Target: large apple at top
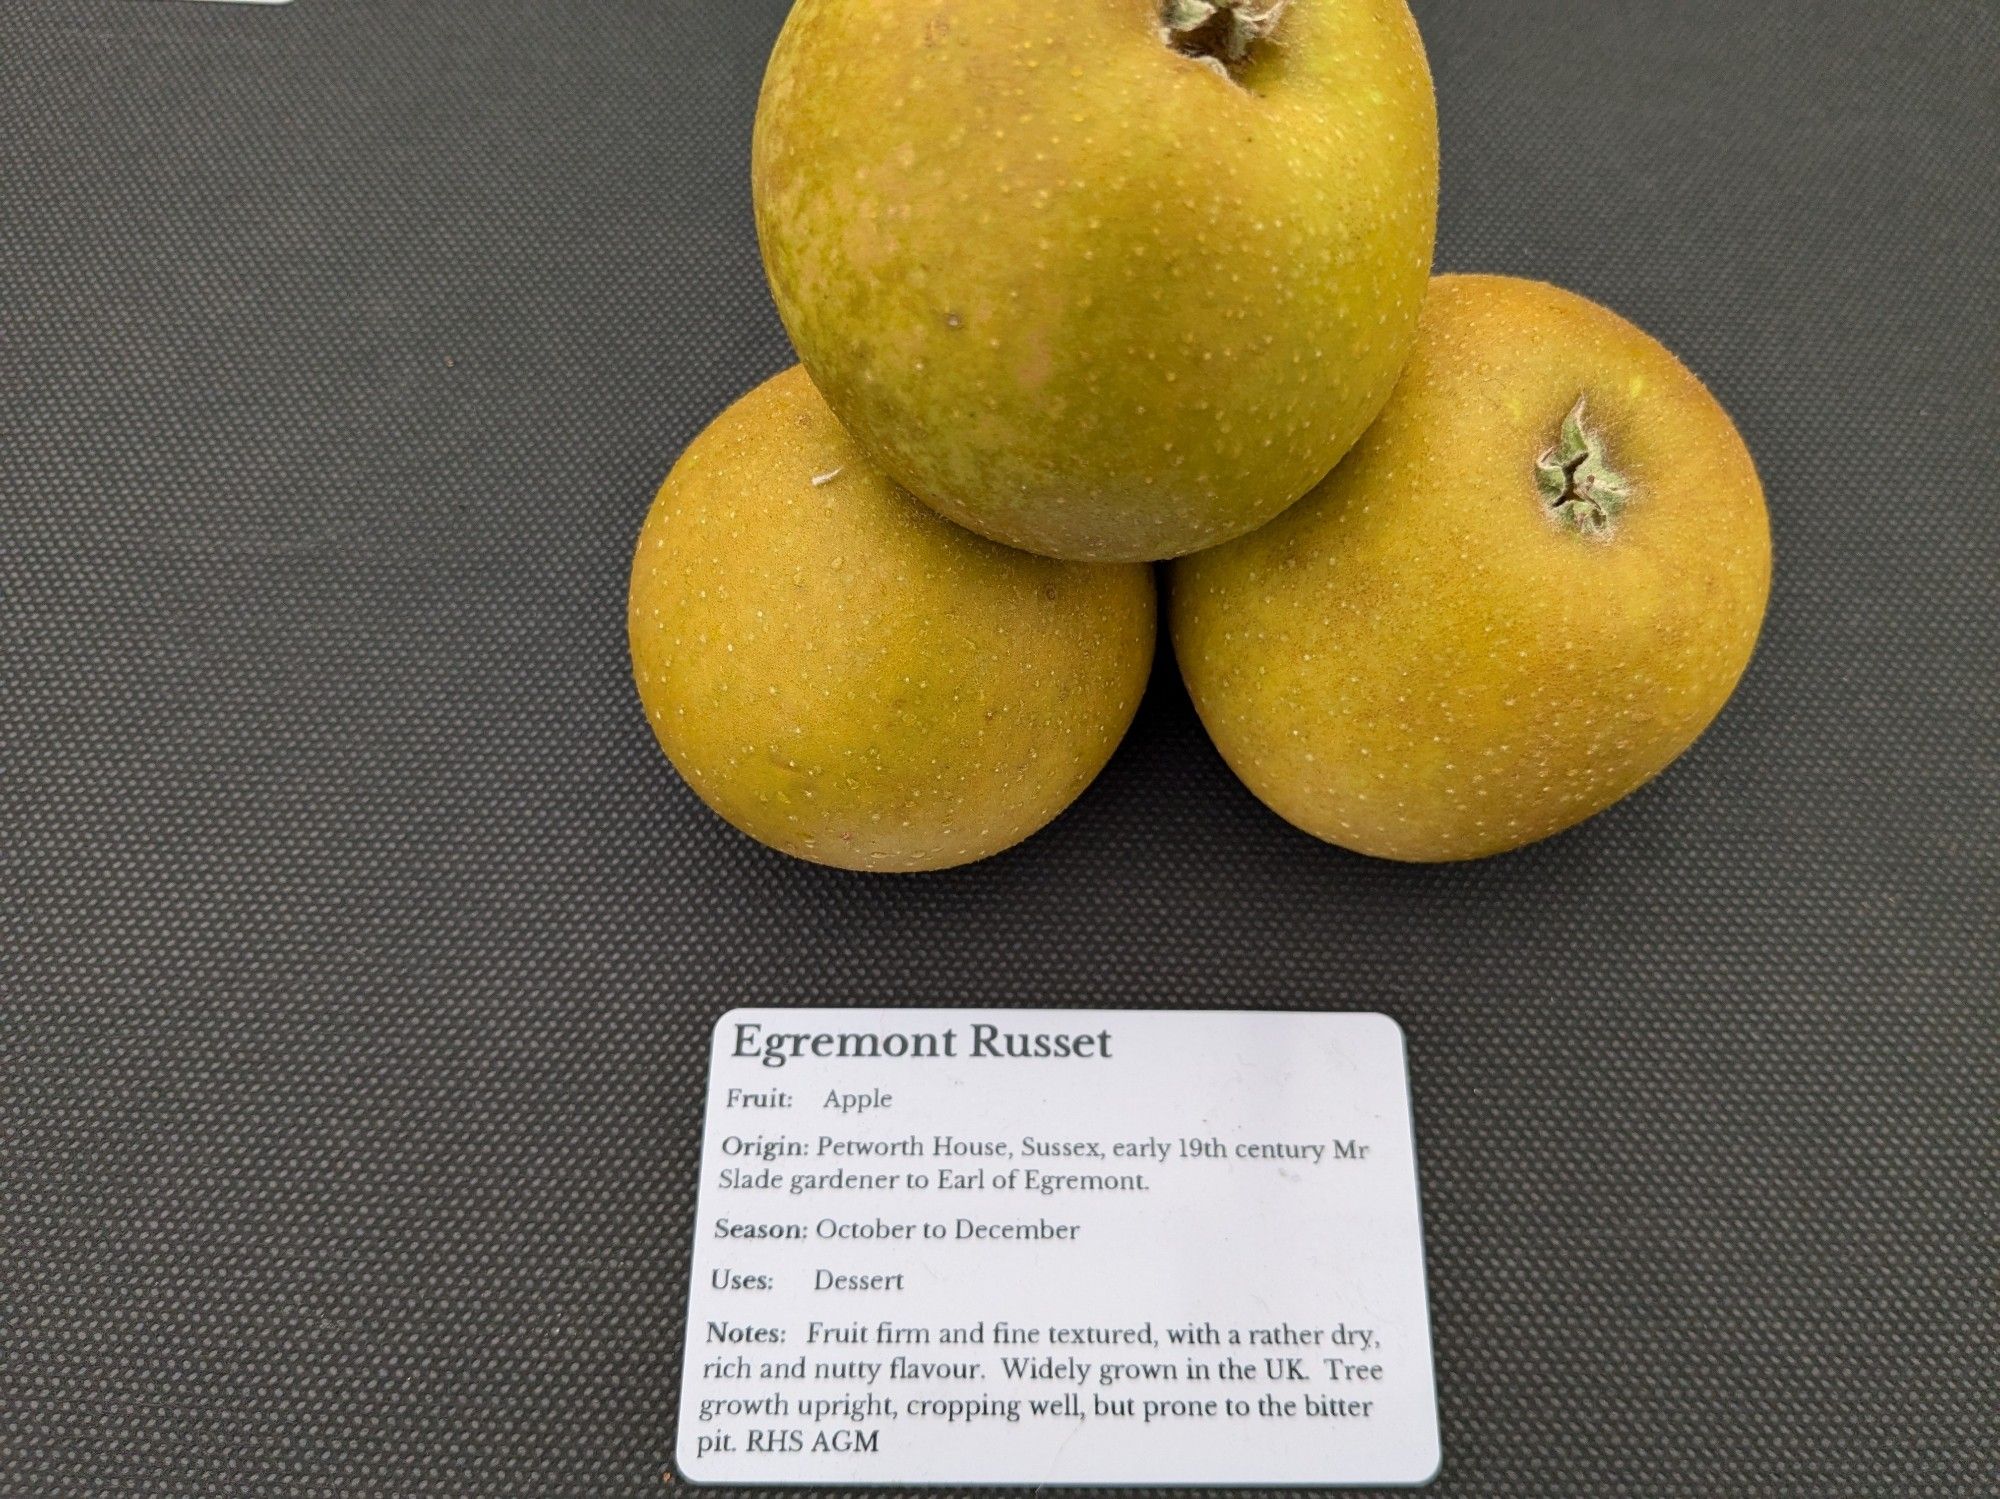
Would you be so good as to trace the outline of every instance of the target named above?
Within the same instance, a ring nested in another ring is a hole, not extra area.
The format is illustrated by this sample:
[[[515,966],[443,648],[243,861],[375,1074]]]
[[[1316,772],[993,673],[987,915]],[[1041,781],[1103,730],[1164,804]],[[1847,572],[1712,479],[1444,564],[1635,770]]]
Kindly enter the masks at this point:
[[[1414,342],[1436,228],[1436,106],[1420,38],[1402,0],[798,0],[778,40],[762,88],[752,154],[758,236],[778,309],[806,368],[839,418],[891,476],[946,515],[996,540],[1061,558],[1141,561],[1188,553],[1255,529],[1301,496],[1333,467],[1383,406]]]

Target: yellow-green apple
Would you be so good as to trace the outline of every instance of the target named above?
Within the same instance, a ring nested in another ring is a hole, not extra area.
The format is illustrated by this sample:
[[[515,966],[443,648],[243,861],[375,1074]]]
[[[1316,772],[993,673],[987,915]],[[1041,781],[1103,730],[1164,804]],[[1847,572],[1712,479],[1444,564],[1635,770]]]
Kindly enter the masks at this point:
[[[755,123],[752,178],[757,227],[775,302],[803,362],[835,412],[887,474],[948,516],[992,538],[1055,557],[1107,560],[1161,559],[1219,543],[1268,521],[1324,476],[1382,407],[1413,341],[1434,239],[1438,166],[1434,94],[1420,38],[1401,0],[798,0],[770,58]]]
[[[737,401],[692,442],[662,485],[637,541],[629,590],[629,640],[637,691],[661,747],[698,795],[732,825],[768,845],[807,860],[859,870],[913,871],[959,864],[1005,849],[1055,818],[1102,769],[1130,722],[1146,683],[1155,640],[1155,589],[1148,567],[1056,561],[1000,546],[942,519],[885,478],[836,421],[801,369],[794,366]]]
[[[1752,656],[1770,588],[1771,538],[1759,475],[1730,418],[1695,376],[1650,336],[1595,303],[1545,284],[1491,276],[1443,276],[1433,284],[1416,350],[1384,413],[1351,454],[1305,499],[1256,534],[1174,564],[1169,611],[1178,663],[1204,724],[1230,766],[1269,807],[1314,836],[1364,852],[1404,860],[1459,860],[1499,852],[1572,826],[1631,792],[1683,753],[1725,705]]]

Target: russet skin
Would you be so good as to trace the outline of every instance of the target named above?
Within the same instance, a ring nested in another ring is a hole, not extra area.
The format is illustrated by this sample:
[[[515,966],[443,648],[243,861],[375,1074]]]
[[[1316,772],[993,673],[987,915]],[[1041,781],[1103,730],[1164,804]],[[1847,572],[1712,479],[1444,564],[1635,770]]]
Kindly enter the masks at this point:
[[[1442,276],[1433,283],[1415,352],[1382,416],[1342,464],[1294,508],[1254,535],[1174,564],[1170,626],[1182,673],[1204,724],[1232,769],[1276,812],[1316,837],[1369,854],[1416,861],[1469,859],[1510,849],[1573,826],[1634,790],[1683,753],[1721,710],[1750,660],[1766,607],[1772,562],[1768,519],[1757,471],[1731,420],[1698,379],[1652,338],[1599,305],[1542,283],[1487,276]]]
[[[888,474],[945,515],[992,538],[1047,555],[1094,560],[1157,560],[1213,545],[1267,522],[1324,476],[1382,407],[1414,339],[1436,230],[1438,156],[1434,95],[1421,40],[1402,0],[797,0],[764,78],[752,150],[758,235],[777,307],[804,364],[834,410]]]
[[[844,431],[797,366],[742,397],[692,442],[661,488],[636,544],[629,598],[629,639],[638,694],[662,748],[701,799],[741,831],[789,855],[855,870],[916,871],[964,863],[1007,848],[1057,816],[1101,770],[1127,728],[1146,685],[1157,630],[1154,582],[1146,566],[1065,563],[1004,548],[947,522],[889,482]]]

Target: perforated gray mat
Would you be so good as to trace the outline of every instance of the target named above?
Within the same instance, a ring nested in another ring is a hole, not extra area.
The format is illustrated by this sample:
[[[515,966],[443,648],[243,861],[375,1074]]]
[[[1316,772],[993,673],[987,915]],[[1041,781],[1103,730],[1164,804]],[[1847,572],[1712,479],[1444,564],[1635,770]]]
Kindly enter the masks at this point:
[[[714,411],[789,358],[759,277],[747,203],[747,130],[780,3],[302,0],[282,8],[124,0],[0,0],[0,859],[4,859],[4,1429],[0,1491],[16,1496],[656,1494],[670,1453],[705,1029],[730,1004],[834,1001],[1374,1007],[1397,1015],[1413,1043],[1450,1496],[1993,1493],[2000,993],[1996,735],[1995,14],[1992,5],[1503,0],[1420,6],[1440,89],[1446,170],[1440,265],[1556,278],[1621,310],[1683,354],[1736,415],[1768,481],[1779,562],[1763,649],[1718,728],[1659,784],[1578,832],[1473,868],[1403,869],[1320,848],[1267,815],[1231,780],[1166,671],[1124,750],[1072,813],[1012,855],[946,876],[872,881],[783,862],[707,816],[654,750],[626,679],[622,598],[631,537],[666,465]]]

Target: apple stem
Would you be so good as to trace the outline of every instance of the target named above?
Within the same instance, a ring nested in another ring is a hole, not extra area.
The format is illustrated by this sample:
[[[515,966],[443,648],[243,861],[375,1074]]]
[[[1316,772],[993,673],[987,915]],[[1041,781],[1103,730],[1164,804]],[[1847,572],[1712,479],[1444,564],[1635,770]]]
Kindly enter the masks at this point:
[[[1248,0],[1163,0],[1161,15],[1162,37],[1174,50],[1208,66],[1227,78],[1250,57],[1256,46],[1272,36],[1291,0],[1269,0],[1259,8]]]
[[[1557,442],[1536,459],[1537,483],[1555,518],[1581,535],[1608,536],[1613,519],[1631,497],[1630,481],[1610,465],[1600,436],[1584,423],[1586,398],[1580,395],[1561,425]]]

